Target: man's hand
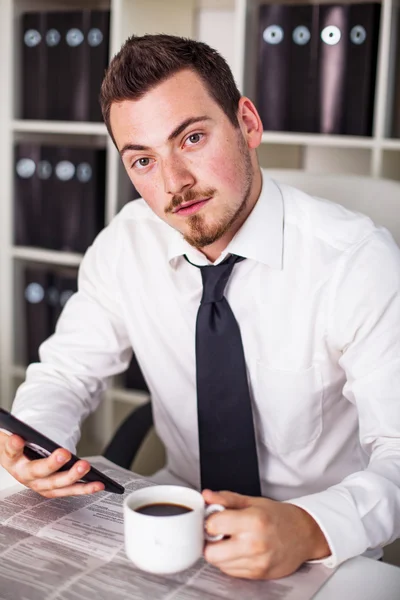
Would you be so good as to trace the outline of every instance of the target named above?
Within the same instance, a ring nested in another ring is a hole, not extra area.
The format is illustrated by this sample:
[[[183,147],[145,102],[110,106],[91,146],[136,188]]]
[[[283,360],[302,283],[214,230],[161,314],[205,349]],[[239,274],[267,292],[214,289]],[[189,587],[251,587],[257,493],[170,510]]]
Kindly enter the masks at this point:
[[[0,432],[0,463],[16,480],[47,498],[88,494],[103,490],[104,486],[101,482],[81,483],[76,483],[89,471],[90,467],[88,461],[80,460],[67,471],[56,473],[59,468],[70,460],[71,454],[65,449],[58,449],[46,458],[35,460],[30,460],[23,455],[24,442],[21,437]]]
[[[304,561],[326,557],[331,553],[324,535],[315,521],[307,512],[296,506],[267,499],[244,496],[230,492],[213,492],[204,489],[203,496],[207,504],[222,504],[227,510],[212,515],[207,522],[207,530],[211,535],[223,534],[230,537],[219,542],[207,543],[205,550],[205,559],[228,575],[250,579],[275,579],[287,576],[296,571]]]

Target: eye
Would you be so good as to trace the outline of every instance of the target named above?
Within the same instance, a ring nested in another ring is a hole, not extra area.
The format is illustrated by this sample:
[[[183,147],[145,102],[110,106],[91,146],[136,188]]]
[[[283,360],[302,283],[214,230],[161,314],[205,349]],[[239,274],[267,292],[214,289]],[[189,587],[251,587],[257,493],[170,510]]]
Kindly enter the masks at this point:
[[[264,30],[263,34],[263,38],[266,43],[275,45],[281,43],[284,37],[284,32],[281,26],[275,25],[271,25]]]
[[[341,38],[341,32],[339,28],[335,26],[328,26],[323,29],[321,33],[321,37],[322,41],[328,45],[334,45],[338,44]]]
[[[366,31],[364,27],[360,25],[356,25],[351,29],[350,34],[350,40],[355,44],[360,45],[364,43],[366,39],[367,35]]]
[[[190,142],[189,146],[190,145],[195,145],[199,143],[203,136],[203,134],[199,133],[193,133],[192,135],[191,133],[185,141],[185,145],[188,142]]]
[[[135,161],[132,166],[133,167],[139,170],[142,169],[146,168],[150,163],[150,159],[146,157],[142,157]]]
[[[292,38],[295,43],[299,45],[306,45],[309,41],[311,37],[311,34],[309,29],[305,26],[300,25],[294,29],[292,36]]]

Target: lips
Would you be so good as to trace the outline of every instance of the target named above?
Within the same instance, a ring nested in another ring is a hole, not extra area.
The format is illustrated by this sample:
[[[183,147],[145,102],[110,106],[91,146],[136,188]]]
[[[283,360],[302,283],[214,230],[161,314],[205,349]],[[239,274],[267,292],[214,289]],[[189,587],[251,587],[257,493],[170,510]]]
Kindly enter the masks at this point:
[[[206,198],[199,200],[195,200],[182,204],[174,210],[174,214],[185,216],[193,214],[202,208],[211,198]]]

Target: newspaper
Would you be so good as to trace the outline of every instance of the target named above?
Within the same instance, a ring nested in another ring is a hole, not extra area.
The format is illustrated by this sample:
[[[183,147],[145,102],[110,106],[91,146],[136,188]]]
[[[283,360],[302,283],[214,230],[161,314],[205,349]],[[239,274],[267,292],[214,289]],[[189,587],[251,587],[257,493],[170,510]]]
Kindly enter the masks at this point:
[[[269,581],[253,581],[228,577],[201,559],[192,567],[181,573],[165,576],[152,575],[137,569],[125,555],[123,533],[123,496],[105,492],[87,496],[53,499],[47,499],[28,489],[17,486],[0,491],[0,600],[7,600],[133,600],[216,600],[227,598],[234,600],[249,598],[253,600],[309,600],[334,571],[320,564],[304,565],[293,575],[282,579]],[[126,487],[125,495],[134,490],[154,484],[131,472],[120,468],[102,457],[92,457],[89,462]]]

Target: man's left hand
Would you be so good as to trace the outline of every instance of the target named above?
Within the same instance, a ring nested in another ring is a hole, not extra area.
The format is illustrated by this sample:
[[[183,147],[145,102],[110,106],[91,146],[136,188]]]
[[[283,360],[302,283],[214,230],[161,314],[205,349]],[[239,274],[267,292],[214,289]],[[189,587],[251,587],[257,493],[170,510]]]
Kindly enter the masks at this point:
[[[250,579],[275,579],[287,576],[296,571],[304,561],[326,557],[331,553],[324,535],[316,522],[306,511],[292,504],[278,502],[265,498],[256,498],[225,491],[216,493],[204,489],[203,496],[207,504],[220,504],[226,507],[225,511],[214,514],[207,520],[207,531],[213,535],[223,534],[230,538],[206,544],[205,553],[206,560],[228,575]]]

